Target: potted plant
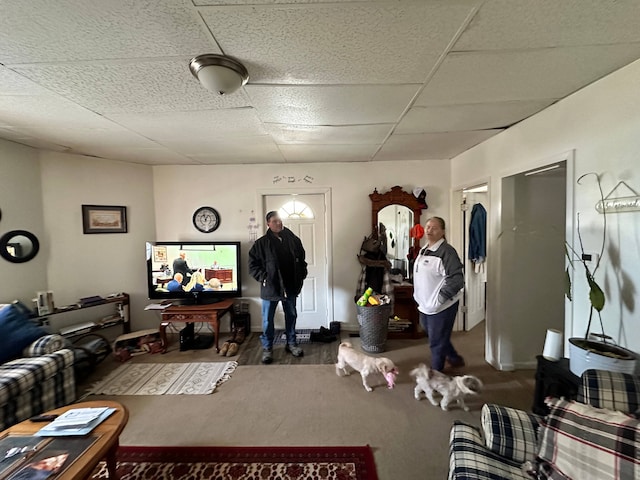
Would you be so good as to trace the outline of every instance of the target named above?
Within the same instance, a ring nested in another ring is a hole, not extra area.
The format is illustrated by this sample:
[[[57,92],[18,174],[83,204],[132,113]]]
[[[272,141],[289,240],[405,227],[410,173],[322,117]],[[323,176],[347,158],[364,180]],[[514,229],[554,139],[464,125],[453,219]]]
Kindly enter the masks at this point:
[[[583,338],[577,337],[569,338],[570,364],[570,370],[579,377],[586,369],[596,369],[629,373],[634,373],[636,362],[636,356],[633,352],[609,342],[612,338],[605,334],[601,313],[605,305],[606,301],[604,292],[595,279],[595,275],[600,265],[605,246],[607,225],[606,218],[606,210],[602,210],[603,222],[602,239],[599,254],[594,267],[589,266],[592,260],[585,254],[580,228],[580,218],[578,213],[577,220],[577,232],[579,244],[579,252],[565,240],[565,251],[570,264],[566,270],[565,294],[570,301],[572,300],[572,285],[570,269],[575,269],[575,265],[579,264],[584,271],[589,293],[590,308],[587,327]],[[580,184],[581,180],[590,175],[595,175],[600,195],[600,201],[605,202],[599,175],[594,172],[590,172],[578,178],[577,183]],[[601,327],[601,334],[590,334],[600,340],[589,338],[594,317],[594,312],[597,316]]]

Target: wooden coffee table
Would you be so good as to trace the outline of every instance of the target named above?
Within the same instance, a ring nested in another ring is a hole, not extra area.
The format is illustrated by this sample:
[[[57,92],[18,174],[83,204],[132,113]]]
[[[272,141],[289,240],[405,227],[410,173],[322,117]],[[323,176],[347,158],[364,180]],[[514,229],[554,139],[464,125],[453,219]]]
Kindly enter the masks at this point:
[[[78,480],[88,478],[102,458],[106,460],[109,478],[116,479],[116,452],[119,445],[119,436],[128,421],[128,410],[121,404],[111,401],[92,401],[73,404],[46,412],[46,414],[61,414],[68,410],[76,408],[87,408],[108,407],[113,408],[117,410],[92,431],[89,436],[96,437],[96,441],[59,475],[55,476],[56,480]],[[33,422],[26,420],[3,431],[0,435],[0,439],[9,434],[31,436],[48,423],[44,422]]]

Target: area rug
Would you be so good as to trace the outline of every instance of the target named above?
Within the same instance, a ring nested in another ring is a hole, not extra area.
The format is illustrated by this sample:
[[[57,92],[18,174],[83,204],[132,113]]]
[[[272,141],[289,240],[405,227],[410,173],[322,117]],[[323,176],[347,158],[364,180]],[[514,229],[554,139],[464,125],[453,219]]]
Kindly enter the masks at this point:
[[[305,344],[310,343],[310,339],[312,330],[310,329],[301,329],[296,331],[296,340],[298,344]],[[276,329],[274,333],[274,345],[282,344],[286,344],[286,335],[284,330]]]
[[[293,480],[311,479],[324,480],[378,480],[371,448],[367,445],[355,447],[120,447],[117,454],[117,472],[119,480],[141,480],[145,479],[164,480],[206,480],[210,479],[241,480],[255,480],[270,479]],[[106,464],[100,463],[91,479],[108,479]]]
[[[340,336],[338,335],[336,341],[329,343],[317,343],[313,342],[301,344],[300,345],[304,352],[304,357],[294,357],[285,351],[285,342],[278,344],[274,342],[273,355],[273,365],[306,365],[333,364],[336,362],[338,347],[340,343]],[[240,366],[250,365],[261,365],[262,353],[263,351],[259,333],[255,332],[243,343],[237,361]]]
[[[105,378],[91,387],[89,394],[102,395],[160,395],[183,394],[190,395],[211,394],[218,385],[228,380],[237,366],[237,362],[168,363],[164,364],[152,363],[131,363],[120,366]]]

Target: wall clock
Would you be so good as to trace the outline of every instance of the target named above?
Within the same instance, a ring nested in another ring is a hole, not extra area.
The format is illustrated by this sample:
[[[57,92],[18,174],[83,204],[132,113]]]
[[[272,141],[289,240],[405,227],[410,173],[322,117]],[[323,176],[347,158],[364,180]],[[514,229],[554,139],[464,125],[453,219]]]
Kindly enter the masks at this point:
[[[220,215],[213,207],[204,206],[199,208],[194,212],[192,220],[196,229],[204,233],[210,233],[216,230],[220,224]]]

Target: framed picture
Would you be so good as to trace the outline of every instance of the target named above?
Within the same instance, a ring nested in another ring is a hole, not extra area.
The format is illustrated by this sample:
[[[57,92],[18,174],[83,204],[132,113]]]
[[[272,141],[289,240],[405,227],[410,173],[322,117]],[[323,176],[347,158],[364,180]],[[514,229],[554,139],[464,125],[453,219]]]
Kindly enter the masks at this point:
[[[126,206],[121,206],[82,205],[83,233],[87,234],[106,233],[127,233]]]
[[[154,263],[155,262],[165,263],[168,261],[167,248],[166,246],[153,246]]]

